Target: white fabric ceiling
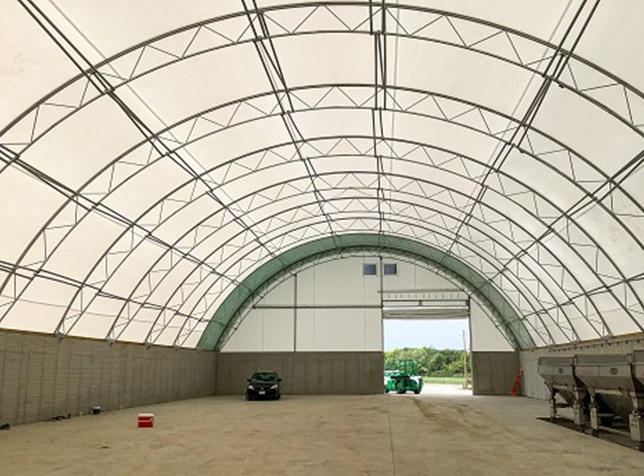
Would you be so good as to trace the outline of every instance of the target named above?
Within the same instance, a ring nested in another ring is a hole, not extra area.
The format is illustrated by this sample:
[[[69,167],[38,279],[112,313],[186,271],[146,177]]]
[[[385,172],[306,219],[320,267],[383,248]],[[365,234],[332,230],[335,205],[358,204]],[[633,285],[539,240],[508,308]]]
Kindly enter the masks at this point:
[[[357,232],[382,233],[415,239],[446,251],[483,273],[516,307],[539,346],[643,331],[643,249],[644,63],[642,56],[644,1],[579,0],[550,2],[501,0],[374,2],[205,1],[114,0],[109,2],[0,0],[0,327],[168,345],[194,347],[219,304],[242,279],[267,260],[296,245],[323,236]]]

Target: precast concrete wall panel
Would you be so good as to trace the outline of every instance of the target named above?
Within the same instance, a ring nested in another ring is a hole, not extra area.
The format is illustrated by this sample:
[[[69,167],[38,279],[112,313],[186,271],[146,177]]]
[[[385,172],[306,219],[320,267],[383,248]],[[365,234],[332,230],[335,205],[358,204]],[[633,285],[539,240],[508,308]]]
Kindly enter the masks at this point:
[[[284,395],[321,394],[377,394],[383,392],[383,354],[379,352],[251,352],[220,353],[217,358],[217,385],[216,394],[221,395],[244,395],[246,380],[256,370],[273,370],[278,372],[282,378],[282,387]]]
[[[479,352],[473,351],[472,356],[473,384],[473,391],[474,395],[510,395],[513,386],[519,369],[519,356],[517,352]]]
[[[50,335],[0,331],[0,423],[20,424],[44,420],[61,415],[88,413],[94,405],[105,411],[214,394],[215,388],[216,352],[164,347],[147,347],[137,344],[109,343],[87,339],[67,338],[62,340]]]

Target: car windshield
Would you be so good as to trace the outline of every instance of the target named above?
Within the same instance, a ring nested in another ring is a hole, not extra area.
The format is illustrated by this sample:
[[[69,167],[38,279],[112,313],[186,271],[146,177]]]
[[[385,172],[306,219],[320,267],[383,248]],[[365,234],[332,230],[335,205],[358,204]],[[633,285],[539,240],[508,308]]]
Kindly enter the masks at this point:
[[[278,377],[276,373],[270,372],[257,372],[252,375],[251,380],[259,382],[271,382],[276,381]]]

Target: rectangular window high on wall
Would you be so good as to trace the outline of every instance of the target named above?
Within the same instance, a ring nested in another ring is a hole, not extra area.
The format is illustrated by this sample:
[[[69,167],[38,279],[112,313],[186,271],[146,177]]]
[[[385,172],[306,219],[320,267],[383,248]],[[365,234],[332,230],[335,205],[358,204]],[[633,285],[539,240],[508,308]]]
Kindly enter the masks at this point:
[[[376,276],[377,274],[377,265],[375,264],[363,264],[363,275],[366,276]]]
[[[384,264],[383,267],[383,274],[386,275],[397,275],[398,271],[397,264],[393,264],[389,263],[390,264]]]

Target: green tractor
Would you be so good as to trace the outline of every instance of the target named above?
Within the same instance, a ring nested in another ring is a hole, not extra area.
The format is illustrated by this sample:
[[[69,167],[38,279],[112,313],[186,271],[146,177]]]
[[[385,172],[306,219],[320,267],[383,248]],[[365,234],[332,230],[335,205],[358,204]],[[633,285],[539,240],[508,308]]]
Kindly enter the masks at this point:
[[[394,391],[399,394],[403,394],[409,391],[413,391],[416,395],[421,392],[423,385],[423,378],[418,374],[416,362],[411,359],[400,359],[396,364],[396,369],[385,370],[384,381],[385,394]]]

